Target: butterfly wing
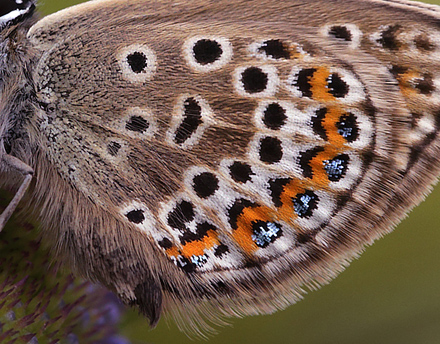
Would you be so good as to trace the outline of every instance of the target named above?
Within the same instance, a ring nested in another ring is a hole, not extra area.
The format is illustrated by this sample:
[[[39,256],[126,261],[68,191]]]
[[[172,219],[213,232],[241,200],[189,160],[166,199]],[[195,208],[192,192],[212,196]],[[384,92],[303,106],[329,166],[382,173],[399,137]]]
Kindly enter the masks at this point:
[[[87,277],[98,280],[117,292],[125,302],[138,305],[154,325],[158,320],[163,307],[196,327],[201,321],[200,314],[208,318],[271,312],[299,300],[304,288],[325,284],[339,272],[366,246],[388,231],[422,198],[438,175],[438,66],[440,46],[437,8],[403,1],[344,1],[344,6],[329,1],[206,1],[174,3],[170,1],[113,1],[97,0],[43,18],[30,31],[28,37],[37,57],[33,74],[36,114],[29,123],[29,132],[39,148],[37,194],[47,200],[41,210],[61,251]],[[49,182],[58,188],[48,190]]]

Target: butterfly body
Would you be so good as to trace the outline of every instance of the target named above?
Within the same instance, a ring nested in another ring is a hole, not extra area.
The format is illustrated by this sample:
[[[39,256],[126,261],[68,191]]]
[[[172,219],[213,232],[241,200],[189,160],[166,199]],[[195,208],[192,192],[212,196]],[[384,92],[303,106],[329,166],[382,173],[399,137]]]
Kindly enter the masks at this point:
[[[185,318],[193,327],[200,323],[200,314],[208,318],[241,314],[269,313],[299,300],[306,287],[327,283],[366,246],[388,231],[409,209],[420,201],[440,172],[438,133],[440,103],[438,73],[440,50],[439,9],[403,1],[287,1],[275,4],[269,1],[202,1],[194,2],[98,0],[68,9],[34,22],[31,15],[1,31],[0,48],[7,53],[1,63],[0,138],[5,148],[1,154],[18,158],[35,170],[34,205],[46,234],[62,256],[80,273],[111,288],[127,303],[139,306],[154,325],[163,311],[186,309]]]

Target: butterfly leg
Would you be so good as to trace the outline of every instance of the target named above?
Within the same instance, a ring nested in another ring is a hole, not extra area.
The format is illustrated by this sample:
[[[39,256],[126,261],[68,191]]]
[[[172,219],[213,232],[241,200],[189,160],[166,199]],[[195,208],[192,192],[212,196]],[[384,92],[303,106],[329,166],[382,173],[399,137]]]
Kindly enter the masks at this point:
[[[34,170],[28,165],[17,158],[10,155],[6,154],[1,156],[0,157],[0,166],[5,166],[9,169],[14,170],[20,173],[24,176],[24,180],[21,185],[19,189],[9,204],[0,216],[0,233],[15,210],[18,204],[23,197],[25,193],[29,186],[33,176]]]

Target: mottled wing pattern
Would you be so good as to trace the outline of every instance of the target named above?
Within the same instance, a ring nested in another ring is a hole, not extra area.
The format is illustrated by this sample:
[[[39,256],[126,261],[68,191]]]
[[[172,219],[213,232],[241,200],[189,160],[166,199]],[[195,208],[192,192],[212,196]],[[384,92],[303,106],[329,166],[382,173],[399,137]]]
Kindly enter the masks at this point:
[[[38,114],[31,127],[49,163],[77,193],[79,211],[86,221],[76,226],[66,219],[58,239],[63,250],[70,250],[81,270],[116,290],[126,302],[136,303],[151,319],[158,319],[162,302],[166,310],[183,303],[187,322],[195,304],[201,313],[227,315],[267,313],[300,299],[303,287],[322,284],[337,274],[364,246],[385,233],[421,198],[438,175],[439,65],[440,41],[438,9],[400,1],[195,1],[98,1],[82,5],[43,19],[30,30],[29,37],[39,61],[34,76]],[[87,258],[88,250],[95,252],[95,260]],[[111,280],[99,269],[108,269]]]

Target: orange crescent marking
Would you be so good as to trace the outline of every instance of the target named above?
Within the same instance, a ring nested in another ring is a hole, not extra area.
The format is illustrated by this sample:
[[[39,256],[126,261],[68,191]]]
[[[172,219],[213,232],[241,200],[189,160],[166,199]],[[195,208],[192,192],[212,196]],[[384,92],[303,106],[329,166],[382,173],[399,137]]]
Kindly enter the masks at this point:
[[[201,240],[197,240],[189,242],[184,245],[181,250],[183,256],[187,258],[194,256],[199,256],[204,254],[206,249],[207,251],[216,245],[219,245],[218,237],[216,232],[212,230],[208,230],[206,235]]]
[[[252,231],[251,227],[253,222],[260,220],[261,221],[270,221],[272,218],[271,213],[273,212],[270,208],[261,206],[255,207],[247,207],[243,209],[242,213],[238,216],[237,221],[237,229],[234,231],[233,236],[236,242],[247,254],[251,254],[258,250],[259,248],[252,239]]]
[[[419,91],[413,87],[412,82],[414,79],[419,78],[422,76],[418,72],[411,70],[408,71],[402,74],[398,74],[397,78],[398,80],[401,91],[405,98],[411,98],[409,97],[415,96],[419,94]]]
[[[176,257],[180,255],[180,253],[178,249],[176,248],[178,247],[173,246],[173,247],[166,249],[166,254],[170,257]]]
[[[301,185],[301,181],[298,179],[292,179],[289,183],[284,186],[280,198],[282,205],[279,210],[278,214],[278,218],[279,218],[287,222],[291,221],[297,217],[296,213],[294,211],[293,203],[292,199],[296,197],[297,194],[305,192],[305,189]]]
[[[335,157],[340,153],[340,149],[331,145],[326,145],[323,151],[317,154],[317,156],[312,158],[310,162],[310,167],[311,165],[313,171],[312,178],[313,182],[320,186],[322,188],[327,186],[330,182],[326,171],[324,167],[324,161],[333,159]]]
[[[303,59],[305,56],[305,54],[301,52],[301,51],[298,45],[295,44],[290,47],[289,48],[289,54],[291,59]]]
[[[333,107],[327,107],[327,112],[323,120],[322,125],[326,133],[329,143],[335,146],[342,148],[346,142],[345,138],[338,133],[337,128],[337,123],[342,115],[345,113],[341,108]]]
[[[328,87],[328,82],[327,80],[330,75],[328,68],[322,67],[317,67],[315,72],[314,72],[313,76],[309,77],[309,81],[311,86],[312,98],[319,101],[333,101],[336,99],[329,91]]]

